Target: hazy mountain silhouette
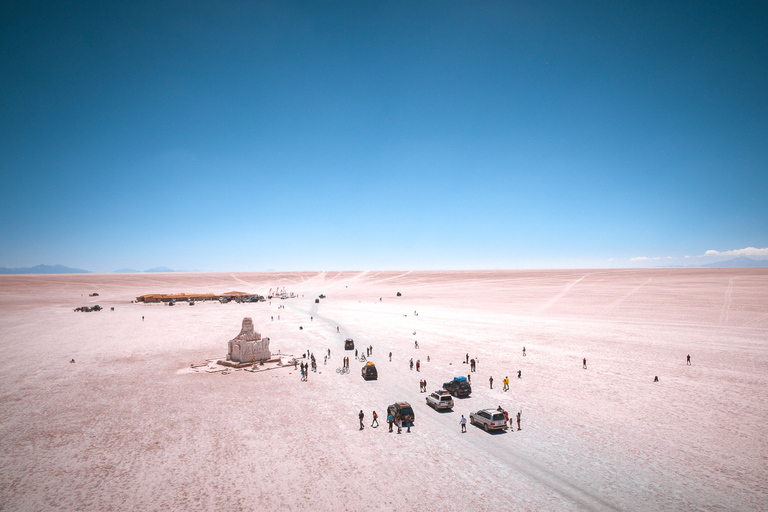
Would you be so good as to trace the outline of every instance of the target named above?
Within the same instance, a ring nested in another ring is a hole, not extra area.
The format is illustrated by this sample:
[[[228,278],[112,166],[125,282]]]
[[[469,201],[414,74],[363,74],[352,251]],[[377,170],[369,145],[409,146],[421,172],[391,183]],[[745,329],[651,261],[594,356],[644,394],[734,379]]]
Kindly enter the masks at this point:
[[[743,256],[736,258],[719,262],[700,265],[701,267],[712,268],[733,268],[756,267],[768,267],[768,260],[757,260]]]
[[[68,267],[61,265],[42,265],[42,264],[34,267],[24,268],[18,268],[0,267],[0,274],[60,274],[83,273],[92,273],[92,271]]]

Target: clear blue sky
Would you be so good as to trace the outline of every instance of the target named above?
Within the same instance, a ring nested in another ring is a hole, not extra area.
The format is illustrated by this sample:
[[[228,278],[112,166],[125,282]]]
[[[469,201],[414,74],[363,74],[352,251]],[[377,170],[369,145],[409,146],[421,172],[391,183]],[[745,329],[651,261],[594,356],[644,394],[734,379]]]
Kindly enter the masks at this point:
[[[0,267],[57,263],[97,271],[161,266],[212,271],[616,267],[686,264],[708,252],[768,246],[768,2],[470,2],[466,1],[344,2],[44,2],[6,1],[0,15]]]

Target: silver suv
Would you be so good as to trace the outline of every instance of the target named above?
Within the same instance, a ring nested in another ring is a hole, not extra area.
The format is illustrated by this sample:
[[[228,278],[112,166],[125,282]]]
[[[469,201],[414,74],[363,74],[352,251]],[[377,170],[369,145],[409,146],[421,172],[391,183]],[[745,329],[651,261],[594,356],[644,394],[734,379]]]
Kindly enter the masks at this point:
[[[442,390],[437,390],[426,397],[426,403],[436,409],[449,409],[453,408],[454,404],[453,400],[449,392]]]
[[[507,428],[506,419],[504,412],[497,409],[485,409],[470,413],[470,423],[482,427],[486,432],[490,430],[502,430]]]

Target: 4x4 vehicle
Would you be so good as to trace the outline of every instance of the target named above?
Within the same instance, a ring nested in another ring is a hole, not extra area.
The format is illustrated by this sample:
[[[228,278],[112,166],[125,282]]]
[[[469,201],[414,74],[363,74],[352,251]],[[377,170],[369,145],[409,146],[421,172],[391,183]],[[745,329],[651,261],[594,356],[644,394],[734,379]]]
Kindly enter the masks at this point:
[[[502,430],[507,428],[506,419],[504,412],[494,409],[485,409],[470,413],[470,423],[483,427],[486,432],[490,430]]]
[[[436,409],[449,409],[453,408],[454,404],[453,400],[451,396],[447,391],[441,390],[437,390],[426,397],[426,403]]]
[[[387,407],[387,414],[392,415],[395,420],[395,424],[399,426],[408,426],[408,424],[413,425],[415,417],[413,410],[409,403],[405,402],[397,402]]]
[[[353,339],[349,338],[345,340],[345,350],[354,350],[354,343]]]
[[[377,380],[378,375],[377,370],[373,362],[367,362],[362,368],[361,372],[362,376],[365,380]]]
[[[458,397],[468,397],[471,393],[471,387],[465,376],[454,377],[452,381],[444,383],[442,387],[452,395]]]

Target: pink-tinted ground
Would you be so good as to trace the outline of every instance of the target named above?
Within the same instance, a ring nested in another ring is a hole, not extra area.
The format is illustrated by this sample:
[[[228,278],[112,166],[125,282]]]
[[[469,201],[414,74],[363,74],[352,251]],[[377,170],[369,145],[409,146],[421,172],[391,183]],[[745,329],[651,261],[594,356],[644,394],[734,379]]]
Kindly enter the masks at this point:
[[[764,269],[244,274],[0,276],[0,443],[0,510],[768,510],[768,443],[763,428],[768,416],[768,272]],[[219,373],[192,373],[190,364],[226,355],[226,342],[237,334],[244,316],[252,317],[257,330],[271,338],[271,351],[294,354],[312,350],[321,366],[304,384],[295,370]],[[277,285],[305,296],[259,304],[131,305],[130,300],[143,293],[247,291],[263,293]],[[417,382],[423,378],[431,391],[455,375],[466,375],[465,353],[479,360],[471,398],[458,400],[453,412],[441,413],[427,408]],[[491,434],[471,426],[461,435],[460,414],[497,405],[522,413],[522,430]],[[345,338],[353,336],[359,348],[372,344],[380,380],[365,382],[353,357],[351,374],[337,374]],[[383,421],[388,403],[404,400],[414,405],[416,420],[411,434],[388,434],[386,427],[369,428],[373,409]],[[98,302],[106,311],[74,314],[72,308]],[[408,359],[421,359],[422,371],[409,370]],[[366,429],[358,430],[358,410],[366,413]],[[511,391],[501,391],[503,377],[510,376]],[[322,361],[327,348],[333,352],[327,367]],[[318,304],[313,301],[320,292],[329,296]]]

